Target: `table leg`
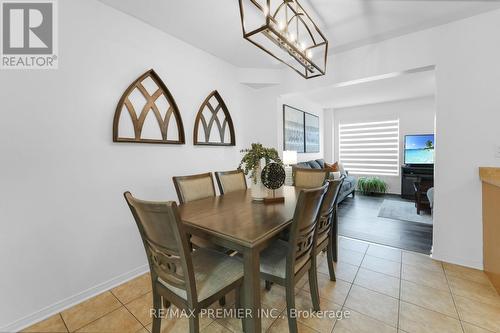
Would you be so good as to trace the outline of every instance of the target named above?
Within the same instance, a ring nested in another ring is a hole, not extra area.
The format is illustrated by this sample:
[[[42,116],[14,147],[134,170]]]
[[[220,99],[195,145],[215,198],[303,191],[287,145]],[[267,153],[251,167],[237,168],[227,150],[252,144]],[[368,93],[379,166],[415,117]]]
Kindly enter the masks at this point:
[[[248,249],[243,252],[244,258],[244,265],[243,298],[243,307],[247,315],[244,321],[244,333],[261,333],[261,319],[259,313],[261,306],[260,279],[259,252],[255,249]],[[249,317],[248,314],[252,314]]]

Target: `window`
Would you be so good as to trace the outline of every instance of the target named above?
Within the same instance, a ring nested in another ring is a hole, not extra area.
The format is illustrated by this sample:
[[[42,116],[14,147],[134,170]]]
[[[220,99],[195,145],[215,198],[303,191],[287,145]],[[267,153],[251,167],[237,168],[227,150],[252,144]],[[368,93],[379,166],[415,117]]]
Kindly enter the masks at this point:
[[[339,160],[350,174],[399,176],[399,120],[391,120],[389,121],[354,123],[343,123],[339,124]]]

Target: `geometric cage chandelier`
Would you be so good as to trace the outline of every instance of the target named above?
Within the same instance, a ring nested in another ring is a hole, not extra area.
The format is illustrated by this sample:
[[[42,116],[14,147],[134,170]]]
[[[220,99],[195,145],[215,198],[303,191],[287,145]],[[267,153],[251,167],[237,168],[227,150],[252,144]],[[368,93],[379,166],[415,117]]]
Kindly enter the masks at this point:
[[[306,79],[325,75],[328,49],[328,41],[310,17],[297,0],[239,0],[241,21],[244,38],[281,62],[290,67]]]

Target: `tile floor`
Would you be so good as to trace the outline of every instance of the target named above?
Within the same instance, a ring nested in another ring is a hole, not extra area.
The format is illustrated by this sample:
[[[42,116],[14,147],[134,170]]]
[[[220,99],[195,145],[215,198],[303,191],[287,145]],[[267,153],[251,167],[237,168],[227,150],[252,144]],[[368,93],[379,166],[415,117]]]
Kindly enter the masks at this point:
[[[322,310],[340,310],[349,311],[349,318],[336,320],[327,318],[300,318],[298,324],[300,333],[337,333],[346,332],[359,333],[408,332],[442,333],[449,332],[477,333],[500,332],[500,298],[482,271],[435,261],[424,255],[340,237],[339,261],[336,265],[337,281],[332,283],[328,277],[328,270],[324,255],[319,255],[319,284]],[[23,331],[28,332],[94,332],[147,333],[151,331],[151,320],[149,310],[152,300],[149,275],[146,274],[53,316]],[[205,317],[199,321],[202,333],[217,332],[241,332],[241,321],[233,318],[210,319]],[[262,289],[262,301],[264,309],[276,309],[274,313],[283,313],[285,308],[284,289],[274,285],[269,293]],[[296,308],[302,310],[312,309],[307,280],[303,279],[296,288]],[[161,332],[188,332],[188,323],[186,319],[163,319]],[[268,332],[288,332],[287,319],[282,317],[277,319],[263,318],[263,328]],[[229,296],[228,304],[234,303],[234,297]]]

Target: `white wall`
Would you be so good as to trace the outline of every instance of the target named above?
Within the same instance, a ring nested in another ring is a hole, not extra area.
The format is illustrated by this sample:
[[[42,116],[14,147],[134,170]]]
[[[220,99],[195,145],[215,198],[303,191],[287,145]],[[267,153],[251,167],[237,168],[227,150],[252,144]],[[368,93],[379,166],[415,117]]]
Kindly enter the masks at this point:
[[[0,331],[16,331],[22,327],[144,271],[147,263],[137,229],[121,193],[127,190],[144,199],[175,200],[176,196],[171,180],[171,176],[236,168],[241,156],[239,150],[255,139],[267,144],[275,143],[275,122],[260,121],[267,114],[274,115],[274,109],[255,108],[252,101],[258,100],[255,91],[238,83],[236,68],[200,50],[190,46],[143,23],[93,0],[59,1],[60,69],[51,71],[1,71],[0,76],[0,95],[2,119],[0,123],[1,188],[0,193],[0,260],[2,267],[0,278]],[[154,68],[167,85],[179,106],[185,129],[186,145],[118,144],[112,142],[112,123],[115,107],[122,93],[133,80],[150,68]],[[213,89],[218,89],[228,106],[235,125],[237,147],[193,147],[192,130],[196,112],[204,99]]]
[[[297,94],[290,95],[283,95],[278,98],[277,105],[277,145],[279,148],[280,154],[283,150],[283,105],[285,104],[315,115],[319,116],[320,138],[320,151],[317,153],[298,153],[298,162],[307,161],[315,159],[319,159],[324,157],[324,112],[321,106]]]
[[[414,134],[430,134],[434,133],[435,114],[435,100],[433,95],[429,97],[374,104],[345,108],[336,109],[330,112],[334,112],[334,127],[338,132],[338,127],[339,123],[367,122],[376,121],[395,120],[400,119],[400,145],[399,149],[400,159],[400,164],[404,164],[404,139],[405,135]],[[401,175],[396,176],[377,176],[386,181],[389,187],[387,192],[397,194],[401,194]],[[338,160],[339,156],[338,136],[334,142],[335,160]]]
[[[498,126],[500,122],[500,89],[498,83],[500,79],[500,43],[495,42],[500,28],[500,9],[441,26],[362,47],[329,57],[328,76],[305,81],[289,71],[283,81],[286,85],[282,90],[288,93],[302,91],[352,80],[432,65],[436,65],[436,131],[435,200],[433,242],[433,258],[482,269],[482,234],[481,185],[478,174],[478,166],[500,166],[500,160],[495,157],[495,146],[500,144],[500,132]]]

